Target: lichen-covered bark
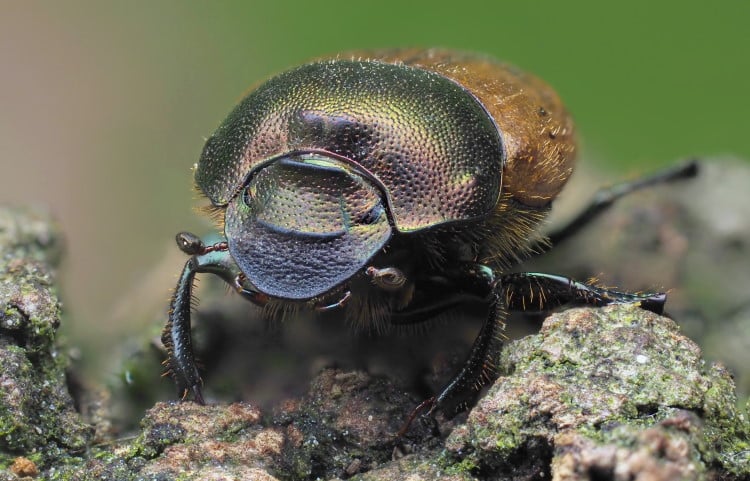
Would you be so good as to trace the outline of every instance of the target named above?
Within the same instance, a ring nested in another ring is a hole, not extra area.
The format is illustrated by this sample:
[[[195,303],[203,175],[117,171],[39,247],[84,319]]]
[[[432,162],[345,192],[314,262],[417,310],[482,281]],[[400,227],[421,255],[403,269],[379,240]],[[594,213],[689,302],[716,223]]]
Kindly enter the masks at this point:
[[[574,309],[549,317],[540,333],[509,344],[502,358],[502,376],[469,415],[465,424],[459,424],[443,443],[429,424],[418,422],[406,438],[398,440],[392,436],[414,401],[387,381],[356,371],[325,370],[313,380],[306,396],[283,403],[274,411],[265,413],[246,403],[200,406],[190,402],[157,403],[144,417],[137,437],[94,448],[86,460],[46,471],[53,479],[180,480],[227,479],[295,480],[300,479],[419,480],[524,479],[741,479],[750,475],[750,425],[736,412],[733,382],[721,365],[706,365],[694,343],[680,334],[674,322],[632,306],[615,306],[602,309]]]
[[[525,270],[571,274],[580,279],[595,277],[605,284],[633,290],[666,290],[669,294],[666,308],[687,335],[701,346],[706,360],[720,360],[733,372],[742,406],[750,399],[750,295],[747,287],[750,283],[750,164],[743,159],[715,158],[700,161],[698,177],[640,191],[636,194],[622,198],[596,220],[566,242],[557,245],[547,254],[533,259]],[[580,181],[564,191],[562,202],[600,185],[600,181]],[[556,204],[552,211],[552,217],[561,212],[564,205]],[[585,197],[578,200],[578,206],[586,201]],[[578,173],[586,180],[586,172]]]
[[[66,382],[67,358],[55,339],[60,316],[53,271],[60,254],[60,238],[48,217],[35,211],[0,207],[0,445],[1,481],[29,476],[57,480],[228,480],[232,479],[285,480],[309,479],[404,480],[556,479],[560,480],[629,479],[750,479],[750,427],[747,416],[738,411],[733,379],[722,365],[705,362],[699,347],[680,332],[676,322],[631,306],[568,310],[547,318],[539,332],[507,344],[498,363],[501,376],[465,418],[417,419],[405,437],[393,437],[420,398],[395,384],[393,371],[377,376],[350,369],[325,369],[301,383],[308,391],[263,409],[245,402],[214,402],[206,406],[174,401],[153,403],[144,415],[131,415],[132,434],[108,439],[106,431],[96,431],[75,410]],[[130,356],[132,383],[141,384],[141,372],[156,378],[160,370],[152,356]],[[235,315],[204,303],[197,321],[206,323]],[[76,398],[88,414],[92,405],[84,399],[99,396],[84,386],[77,386]],[[449,372],[453,353],[442,352],[439,370]],[[224,331],[198,325],[195,332],[213,335]],[[283,356],[289,363],[302,357]],[[235,371],[224,374],[242,380]],[[97,423],[108,422],[100,413]],[[210,378],[214,385],[223,378]]]
[[[519,455],[537,460],[538,467],[559,480],[594,479],[700,479],[727,472],[738,476],[750,474],[750,424],[736,412],[733,381],[722,365],[706,365],[697,345],[682,335],[673,320],[630,306],[610,306],[600,309],[574,309],[549,317],[539,333],[513,343],[503,354],[501,369],[509,374],[500,377],[487,394],[471,412],[466,424],[453,431],[446,441],[447,449],[457,461],[469,459],[479,470],[513,477],[516,467],[513,462]]]
[[[83,455],[92,432],[75,411],[66,383],[67,357],[55,343],[55,335],[60,322],[60,306],[55,287],[54,268],[60,256],[60,237],[49,217],[38,211],[22,209],[2,208],[0,212],[0,463],[7,466],[20,456],[43,467],[69,457]]]

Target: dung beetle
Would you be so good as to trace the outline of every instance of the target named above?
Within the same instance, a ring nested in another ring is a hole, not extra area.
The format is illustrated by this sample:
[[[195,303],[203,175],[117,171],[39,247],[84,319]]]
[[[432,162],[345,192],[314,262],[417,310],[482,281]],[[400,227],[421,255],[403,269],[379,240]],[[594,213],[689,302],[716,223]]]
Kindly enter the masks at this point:
[[[510,267],[549,244],[537,229],[572,172],[575,150],[574,125],[556,93],[543,82],[515,68],[480,55],[443,50],[400,50],[349,55],[316,61],[275,76],[250,92],[208,139],[194,171],[195,183],[223,221],[224,241],[208,245],[190,232],[177,234],[178,247],[189,256],[175,289],[162,339],[168,351],[167,366],[181,397],[203,402],[201,378],[195,364],[190,331],[190,313],[193,281],[196,273],[212,273],[223,279],[245,298],[270,310],[338,310],[355,325],[373,328],[420,323],[471,301],[485,304],[487,316],[462,368],[438,394],[421,404],[414,413],[464,405],[491,378],[507,310],[547,310],[566,304],[597,306],[633,302],[661,314],[665,294],[630,294],[543,273],[510,273]],[[640,187],[636,183],[599,198],[587,218],[629,189]]]

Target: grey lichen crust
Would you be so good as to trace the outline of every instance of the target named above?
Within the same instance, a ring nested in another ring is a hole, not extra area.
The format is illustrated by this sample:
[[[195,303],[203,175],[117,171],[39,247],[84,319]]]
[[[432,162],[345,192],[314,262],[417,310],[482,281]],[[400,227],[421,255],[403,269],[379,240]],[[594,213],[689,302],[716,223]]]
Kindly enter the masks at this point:
[[[498,380],[470,414],[466,424],[453,431],[446,442],[449,458],[480,467],[482,472],[512,473],[515,468],[508,460],[522,458],[543,460],[537,464],[556,479],[637,479],[648,474],[648,479],[699,479],[719,473],[731,473],[739,477],[750,475],[750,426],[746,418],[736,412],[733,380],[727,371],[719,364],[707,366],[697,345],[682,335],[673,321],[632,306],[612,306],[599,309],[574,309],[549,317],[538,334],[517,341],[504,351],[501,369],[509,373]]]
[[[54,268],[60,257],[60,236],[48,216],[39,211],[26,209],[0,208],[0,463],[7,465],[17,457],[22,456],[43,466],[84,452],[92,432],[76,412],[66,382],[67,356],[55,345],[55,335],[60,322],[60,306],[54,285]]]
[[[199,405],[189,402],[156,403],[146,414],[134,436],[91,443],[91,430],[74,409],[65,381],[66,359],[54,342],[60,314],[52,274],[60,243],[47,218],[34,212],[0,209],[0,368],[0,461],[7,470],[0,478],[11,480],[30,473],[27,460],[38,468],[42,479],[108,480],[349,479],[371,480],[576,479],[747,479],[750,475],[750,423],[737,409],[733,381],[721,364],[707,365],[698,347],[682,334],[674,321],[631,306],[570,310],[548,317],[539,333],[508,343],[499,362],[501,376],[462,423],[419,419],[401,440],[393,436],[418,400],[387,380],[356,371],[324,370],[311,383],[306,395],[288,400],[265,413],[249,403]]]

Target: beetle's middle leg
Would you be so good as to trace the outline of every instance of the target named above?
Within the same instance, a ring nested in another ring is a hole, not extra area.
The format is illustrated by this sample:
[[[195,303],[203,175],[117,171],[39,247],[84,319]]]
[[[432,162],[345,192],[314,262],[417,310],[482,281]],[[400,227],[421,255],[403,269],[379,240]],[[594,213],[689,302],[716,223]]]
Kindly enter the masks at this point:
[[[394,322],[401,323],[420,322],[446,309],[472,300],[483,299],[488,305],[488,314],[465,362],[458,374],[435,396],[424,401],[413,411],[398,435],[403,435],[411,423],[420,412],[432,413],[435,409],[453,405],[460,407],[494,377],[496,357],[502,346],[502,334],[506,313],[504,309],[528,311],[547,311],[563,305],[579,305],[602,306],[615,303],[639,303],[641,307],[656,313],[662,313],[666,297],[664,293],[648,294],[633,294],[607,289],[576,281],[566,277],[539,273],[520,273],[503,275],[498,278],[489,267],[477,264],[471,264],[460,270],[449,270],[450,275],[430,277],[422,280],[421,292],[429,292],[429,295],[418,299],[404,310],[394,314]]]
[[[548,311],[563,305],[576,305],[599,306],[620,303],[639,303],[642,308],[662,315],[667,294],[661,293],[633,294],[604,288],[581,282],[562,276],[540,273],[513,273],[503,275],[499,282],[506,306],[511,310],[527,312]]]

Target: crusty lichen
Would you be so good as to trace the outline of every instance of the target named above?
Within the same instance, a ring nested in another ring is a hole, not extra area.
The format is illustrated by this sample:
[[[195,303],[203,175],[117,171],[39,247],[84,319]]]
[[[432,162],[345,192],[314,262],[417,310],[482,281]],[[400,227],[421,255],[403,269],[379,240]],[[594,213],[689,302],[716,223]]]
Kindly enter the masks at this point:
[[[21,455],[38,467],[44,480],[236,479],[286,480],[299,479],[417,480],[528,479],[704,479],[712,476],[738,480],[750,476],[750,430],[747,419],[738,411],[731,376],[720,364],[707,365],[696,345],[680,333],[674,321],[631,306],[568,310],[548,318],[539,333],[507,344],[500,363],[503,374],[462,424],[417,420],[403,439],[393,437],[417,399],[394,386],[389,379],[357,371],[325,370],[312,380],[307,395],[294,397],[267,412],[247,403],[220,403],[201,406],[188,402],[157,403],[148,410],[134,435],[91,443],[90,430],[73,408],[65,383],[66,359],[54,341],[60,311],[44,251],[57,249],[55,236],[14,210],[15,233],[26,240],[7,242],[9,230],[0,228],[3,256],[0,265],[0,361],[0,446],[6,467]],[[455,426],[444,442],[436,434]],[[0,479],[16,479],[8,471]]]
[[[736,413],[733,383],[720,365],[706,366],[695,343],[680,334],[675,322],[632,306],[611,306],[603,309],[575,309],[552,316],[545,321],[540,333],[514,343],[504,351],[502,366],[509,375],[501,376],[487,395],[470,414],[466,428],[454,431],[447,441],[448,446],[460,459],[465,452],[479,465],[494,470],[508,469],[508,460],[518,453],[537,454],[543,462],[552,466],[551,474],[561,480],[585,477],[585,468],[605,473],[615,470],[648,470],[658,479],[698,479],[715,470],[740,475],[750,475],[749,427],[746,419]]]
[[[59,461],[61,457],[81,455],[86,447],[91,431],[74,410],[66,382],[67,357],[55,345],[55,335],[60,322],[60,305],[54,287],[54,266],[60,256],[59,235],[50,219],[39,211],[5,208],[0,210],[0,464],[7,467],[17,456],[22,455],[42,465]]]

